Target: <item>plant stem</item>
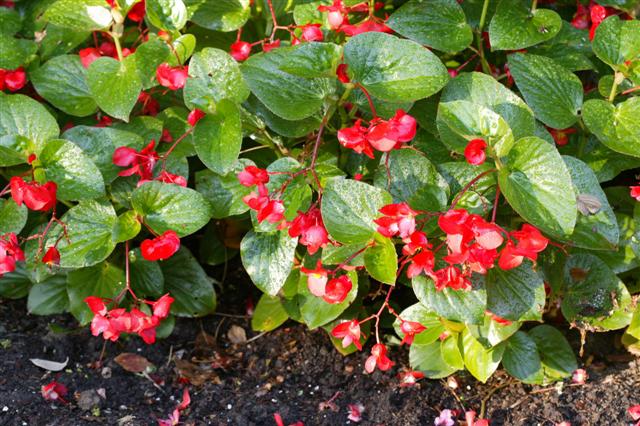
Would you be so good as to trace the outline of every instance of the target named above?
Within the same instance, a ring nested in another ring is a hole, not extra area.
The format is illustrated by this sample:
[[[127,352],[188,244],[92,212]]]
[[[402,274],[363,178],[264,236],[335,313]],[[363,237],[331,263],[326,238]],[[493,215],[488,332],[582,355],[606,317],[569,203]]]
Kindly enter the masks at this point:
[[[451,209],[455,209],[456,206],[459,201],[466,191],[467,191],[474,185],[483,177],[489,174],[497,171],[497,169],[491,169],[483,172],[478,175],[465,185],[462,189],[454,199],[451,205]]]
[[[539,0],[533,0],[532,3],[531,9],[531,13],[535,12],[537,8],[537,1]]]
[[[120,42],[119,35],[118,37],[115,33],[111,33],[112,37],[113,40],[116,48],[118,59],[121,63],[123,61],[123,57],[122,48]]]
[[[618,81],[617,74],[618,73],[614,74],[614,78],[608,100],[611,104],[614,100],[617,92]]]
[[[477,47],[481,62],[482,66],[483,72],[487,74],[491,74],[491,70],[489,65],[485,57],[484,51],[483,40],[482,34],[488,10],[489,0],[484,0],[480,19],[478,27],[477,42]]]

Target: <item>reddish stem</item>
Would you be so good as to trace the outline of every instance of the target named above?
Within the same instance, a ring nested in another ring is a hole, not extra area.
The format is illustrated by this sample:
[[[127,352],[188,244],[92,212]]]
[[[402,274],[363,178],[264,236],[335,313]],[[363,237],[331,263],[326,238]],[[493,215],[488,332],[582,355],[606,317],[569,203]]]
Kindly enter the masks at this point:
[[[372,113],[374,119],[378,118],[378,116],[372,99],[370,95],[366,89],[359,83],[357,83],[356,86],[357,87],[362,91],[365,96],[367,100]]]
[[[493,169],[487,170],[481,173],[464,186],[463,188],[454,199],[451,206],[451,209],[454,209],[462,196],[467,191],[474,185],[482,178],[487,175],[496,171],[498,170],[494,168]]]
[[[495,223],[497,211],[498,204],[501,193],[500,187],[501,186],[497,185],[496,193],[493,207],[491,223]]]

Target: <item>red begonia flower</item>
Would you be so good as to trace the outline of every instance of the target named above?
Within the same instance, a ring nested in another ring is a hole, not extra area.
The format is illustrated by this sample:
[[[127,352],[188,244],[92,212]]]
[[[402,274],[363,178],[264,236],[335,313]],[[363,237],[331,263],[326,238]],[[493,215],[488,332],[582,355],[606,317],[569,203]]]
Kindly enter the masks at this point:
[[[346,275],[339,276],[341,277],[330,279],[325,288],[325,293],[323,297],[322,295],[324,301],[330,304],[337,304],[343,302],[346,298],[348,294],[351,290],[353,285],[351,279]]]
[[[347,73],[348,65],[346,64],[339,64],[336,69],[336,74],[339,80],[343,83],[350,83],[350,79]]]
[[[153,315],[161,319],[165,318],[169,315],[170,309],[171,304],[176,300],[167,293],[159,299],[152,304]]]
[[[370,144],[377,150],[383,152],[387,152],[400,147],[402,143],[411,141],[415,137],[417,125],[415,118],[407,114],[400,108],[390,120],[382,120],[372,121],[366,136]]]
[[[364,154],[373,159],[374,157],[372,148],[366,137],[367,129],[361,125],[361,121],[360,119],[355,122],[353,126],[345,128],[339,130],[337,134],[338,141],[346,148],[354,150],[357,154]]]
[[[472,287],[467,275],[463,274],[460,269],[454,266],[449,266],[435,272],[435,284],[436,290],[440,291],[447,287],[451,288],[454,290],[468,290]]]
[[[180,246],[180,240],[176,232],[172,230],[167,230],[162,235],[152,239],[143,240],[140,246],[142,255],[146,260],[151,261],[164,260],[169,258],[179,250]]]
[[[631,186],[630,189],[630,196],[638,201],[640,201],[640,185],[638,186]]]
[[[131,21],[136,22],[142,22],[144,19],[146,13],[146,9],[145,0],[141,0],[132,7],[128,12],[127,16]]]
[[[558,146],[563,146],[567,145],[569,140],[568,135],[572,134],[577,132],[577,129],[573,128],[562,129],[558,129],[548,128],[549,131],[553,138],[555,142]]]
[[[166,183],[180,185],[178,186],[187,187],[187,179],[182,176],[170,173],[165,170],[161,172],[158,176],[156,180]],[[138,185],[139,186],[144,181],[140,181]]]
[[[68,392],[66,386],[56,381],[53,381],[48,384],[41,387],[41,393],[44,399],[50,401],[54,401],[58,400],[66,404],[67,402],[64,398]]]
[[[293,238],[300,236],[299,243],[306,246],[310,255],[315,254],[319,248],[324,247],[329,243],[328,234],[323,222],[320,209],[316,208],[312,208],[306,213],[300,211],[292,222],[288,230],[289,236]]]
[[[414,342],[415,335],[419,334],[427,328],[421,324],[417,322],[411,321],[402,321],[400,328],[404,336],[401,342],[401,345],[407,343],[405,344],[410,345]]]
[[[3,274],[15,271],[16,266],[16,262],[25,260],[24,254],[18,243],[17,237],[15,233],[11,233],[0,236],[0,279]]]
[[[384,206],[378,211],[384,215],[384,216],[373,221],[378,225],[377,230],[379,233],[386,237],[391,237],[398,235],[403,239],[408,238],[414,233],[416,225],[415,218],[418,213],[410,208],[407,203],[401,202],[403,203],[391,204]]]
[[[361,332],[358,320],[354,319],[354,320],[342,322],[334,327],[331,332],[332,336],[339,339],[342,339],[342,347],[345,348],[352,344],[359,350],[362,350],[362,345],[360,339]]]
[[[42,262],[50,266],[56,266],[60,264],[60,254],[56,247],[51,246],[46,252],[42,259]]]
[[[464,151],[464,155],[468,163],[474,165],[479,165],[484,163],[486,159],[486,153],[487,143],[482,139],[472,139],[467,145]]]
[[[121,167],[127,167],[131,166],[129,169],[123,170],[118,173],[119,176],[130,176],[134,174],[138,174],[142,180],[153,180],[153,169],[159,157],[157,153],[154,149],[155,145],[155,141],[151,140],[149,144],[140,151],[127,147],[120,147],[115,150],[112,159],[114,164]]]
[[[314,42],[314,41],[318,42],[323,41],[324,35],[320,27],[320,24],[308,24],[301,27],[302,35],[301,33],[301,38],[308,42]]]
[[[26,78],[26,74],[23,67],[19,67],[18,69],[10,70],[0,69],[0,90],[4,90],[6,87],[10,92],[15,92],[19,90],[25,86],[27,80]]]
[[[237,41],[232,43],[230,47],[230,54],[235,60],[240,62],[245,60],[249,58],[251,51],[252,47],[250,43],[243,41]]]
[[[182,66],[172,67],[167,63],[161,63],[156,70],[156,77],[159,84],[172,90],[177,90],[184,87],[185,84],[188,77],[188,66]]]
[[[36,182],[26,182],[20,177],[12,177],[10,180],[11,194],[16,204],[20,206],[24,203],[30,210],[39,211],[48,211],[55,207],[56,201],[57,185],[53,182],[49,181],[44,184],[40,184]]]
[[[265,184],[269,182],[269,175],[267,170],[259,168],[255,166],[248,166],[238,174],[238,179],[241,185],[248,187],[256,185]]]
[[[376,367],[382,371],[386,371],[390,369],[395,363],[389,359],[386,354],[387,350],[385,346],[380,343],[378,343],[373,346],[371,350],[371,355],[367,359],[365,363],[365,369],[368,373],[372,373]]]
[[[263,50],[265,53],[277,48],[279,48],[281,44],[281,40],[278,39],[272,42],[266,43],[263,44]]]
[[[342,32],[347,36],[352,37],[356,35],[368,32],[377,32],[392,33],[393,31],[387,26],[384,23],[380,22],[375,18],[370,18],[362,22],[354,25],[348,24],[341,25],[337,31]]]
[[[196,108],[189,113],[187,119],[188,122],[192,127],[195,126],[198,121],[199,121],[206,116],[205,112],[201,110]]]

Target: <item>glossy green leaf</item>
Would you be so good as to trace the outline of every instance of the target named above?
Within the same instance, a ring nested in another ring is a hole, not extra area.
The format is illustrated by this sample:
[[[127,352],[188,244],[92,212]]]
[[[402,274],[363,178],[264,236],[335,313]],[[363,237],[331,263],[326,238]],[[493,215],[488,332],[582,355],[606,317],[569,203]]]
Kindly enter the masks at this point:
[[[612,150],[628,155],[636,157],[640,157],[640,122],[637,118],[640,114],[640,97],[632,97],[615,106],[612,104],[603,100],[593,99],[584,103],[582,113],[584,122],[591,132],[593,132],[602,143]]]
[[[486,314],[482,324],[466,324],[468,331],[474,338],[486,348],[490,348],[499,344],[507,339],[520,329],[521,323],[517,322],[513,322],[510,324],[503,324],[492,319],[492,315]]]
[[[548,9],[537,9],[531,13],[529,3],[522,0],[502,0],[499,4],[489,26],[489,37],[492,50],[518,50],[532,46],[553,38],[561,30],[562,20],[557,13]]]
[[[395,203],[407,202],[413,209],[434,211],[441,210],[446,206],[449,191],[449,187],[445,179],[440,175],[435,167],[428,158],[417,151],[408,149],[390,151],[388,162],[389,176],[387,172],[387,160],[383,156],[374,176],[374,185],[379,188],[388,189]]]
[[[89,91],[86,79],[86,71],[77,55],[62,55],[53,58],[36,70],[30,77],[38,94],[59,109],[70,115],[81,117],[89,115],[96,111],[97,105]]]
[[[202,27],[212,30],[228,32],[241,28],[249,18],[251,9],[249,0],[217,0],[213,1],[205,0],[186,0],[185,2],[191,14],[190,20]]]
[[[144,184],[134,190],[131,198],[132,206],[143,218],[145,223],[158,233],[162,233],[168,230],[173,230],[181,237],[191,234],[198,230],[207,224],[211,217],[211,208],[209,204],[200,193],[192,189],[173,184],[169,184],[153,181]]]
[[[569,22],[563,21],[561,30],[556,36],[549,40],[527,49],[527,52],[538,55],[545,56],[552,59],[557,63],[571,71],[577,71],[593,69],[594,66],[590,58],[592,55],[591,43],[588,37],[588,31],[580,30],[572,26]]]
[[[226,98],[239,104],[249,97],[249,89],[243,78],[238,64],[228,53],[219,49],[205,48],[193,55],[189,63],[189,77],[186,82],[183,92],[184,101],[188,108],[193,108],[198,100],[206,102],[211,100],[216,103]]]
[[[135,238],[139,233],[141,229],[141,225],[138,219],[137,213],[133,210],[129,210],[119,215],[115,226],[113,235],[116,242],[124,242]]]
[[[146,16],[153,25],[161,29],[177,31],[181,30],[187,22],[187,9],[183,1],[184,0],[146,0]]]
[[[351,258],[351,262],[347,262],[352,266],[364,266],[364,256],[362,251],[365,247],[364,242],[359,244],[343,244],[338,246],[334,245],[328,245],[322,249],[322,263],[328,265],[337,265],[347,261],[347,259]],[[361,254],[354,255],[359,252]]]
[[[605,194],[602,190],[595,174],[588,165],[573,157],[562,156],[570,173],[577,198],[578,212],[575,229],[569,241],[573,245],[589,249],[612,250],[616,249],[619,239],[619,230],[617,220]]]
[[[490,109],[467,101],[457,100],[448,102],[441,102],[439,106],[436,121],[442,141],[452,150],[462,153],[470,140],[481,138],[494,150],[496,156],[506,156],[515,142],[512,131],[507,123],[501,116]]]
[[[440,335],[446,330],[439,318],[437,314],[429,310],[420,303],[413,304],[401,312],[400,316],[403,320],[417,322],[426,327],[424,331],[415,335],[413,344],[429,344],[437,341]],[[395,330],[399,337],[403,338],[404,334],[400,328],[401,324],[397,317],[393,324]]]
[[[252,192],[252,188],[241,185],[237,177],[238,173],[242,171],[245,167],[253,164],[250,160],[244,159],[240,159],[234,165],[232,170],[225,175],[219,175],[209,170],[203,170],[196,173],[196,188],[205,198],[211,205],[212,213],[212,217],[217,218],[224,218],[230,216],[241,214],[249,210],[245,202],[241,199]]]
[[[442,93],[441,99],[442,103],[458,100],[468,101],[474,104],[488,108],[501,116],[507,123],[511,129],[516,139],[533,134],[535,125],[534,115],[529,106],[519,97],[491,76],[477,72],[463,73],[449,82]]]
[[[276,296],[284,284],[293,266],[293,261],[297,242],[297,238],[291,238],[285,230],[274,233],[257,233],[250,231],[242,240],[240,249],[243,266],[254,283],[260,290],[272,296]]]
[[[134,54],[137,72],[143,89],[148,89],[157,85],[156,70],[159,65],[167,61],[172,55],[167,43],[157,38],[150,38],[149,41],[143,43],[138,46]]]
[[[594,331],[601,331],[617,329],[627,326],[631,320],[633,310],[631,306],[631,297],[625,285],[605,263],[594,255],[586,254],[576,254],[569,257],[564,266],[564,295],[561,306],[562,312],[566,319],[570,322]]]
[[[375,238],[375,244],[365,250],[364,255],[365,268],[372,278],[380,282],[395,285],[398,266],[398,260],[395,246],[389,238],[383,237]]]
[[[544,380],[544,374],[541,360],[536,343],[527,333],[518,330],[507,342],[502,361],[504,367],[510,375],[523,382],[529,384],[541,384]]]
[[[69,310],[83,326],[87,324],[92,320],[94,315],[88,307],[85,301],[86,297],[93,296],[114,299],[125,287],[125,274],[123,270],[108,262],[103,262],[87,268],[76,269],[69,272],[67,278],[67,289],[69,300]]]
[[[97,104],[103,111],[111,116],[129,122],[129,115],[137,101],[140,92],[143,87],[136,69],[135,56],[125,58],[122,63],[115,59],[108,57],[102,57],[97,59],[90,65],[87,74],[87,81],[90,92]]]
[[[135,293],[140,297],[145,297],[158,298],[165,294],[164,283],[164,275],[160,266],[161,262],[152,261],[148,261],[142,257],[139,247],[129,252],[131,286]]]
[[[293,75],[281,70],[281,66],[285,63],[293,47],[284,47],[267,52],[253,55],[241,65],[241,70],[245,80],[251,91],[267,108],[280,117],[290,120],[299,120],[309,117],[320,110],[325,96],[328,92],[327,82],[317,78],[309,79]]]
[[[57,185],[57,197],[62,200],[72,200],[91,199],[104,195],[104,181],[99,169],[87,155],[77,146],[71,142],[59,138],[48,142],[38,157],[44,170],[47,180],[54,181]]]
[[[0,235],[3,235],[7,233],[14,233],[18,234],[24,227],[27,222],[28,212],[28,208],[24,204],[19,207],[11,197],[7,199],[0,199]]]
[[[280,69],[288,73],[306,78],[327,77],[334,77],[336,72],[337,67],[341,60],[342,54],[342,46],[330,43],[309,42],[311,43],[303,43],[295,46],[280,67]]]
[[[533,269],[530,262],[526,261],[517,268],[506,270],[499,268],[494,268],[489,271],[486,279],[487,309],[493,313],[503,318],[515,321],[521,320],[522,316],[530,311],[538,312],[538,319],[541,319],[544,306],[544,285],[542,277]],[[537,295],[543,295],[541,300]]]
[[[396,10],[385,23],[396,32],[418,43],[446,52],[460,52],[469,46],[473,40],[473,36],[471,28],[467,23],[464,12],[459,4],[454,0],[411,0]]]
[[[529,337],[536,343],[541,360],[545,377],[545,379],[553,381],[568,377],[578,368],[574,353],[566,339],[560,331],[549,325],[543,324],[535,327],[528,332]]]
[[[570,174],[562,158],[554,146],[537,137],[528,137],[518,140],[505,160],[505,166],[498,172],[498,179],[503,195],[516,212],[528,222],[541,229],[544,233],[561,238],[572,234],[577,216],[576,196],[574,192]]]
[[[483,165],[475,166],[465,162],[457,161],[459,162],[447,162],[438,164],[438,170],[447,181],[450,186],[452,196],[456,197],[460,196],[458,199],[457,207],[467,209],[470,213],[485,214],[487,210],[487,206],[491,205],[492,200],[495,196],[495,190],[497,181],[495,173],[489,173],[477,180],[471,191],[467,191],[460,195],[461,190],[480,174],[491,169],[492,165],[485,162]]]
[[[359,181],[337,178],[329,181],[324,190],[321,208],[323,221],[328,232],[336,241],[347,244],[362,243],[369,241],[373,236],[376,230],[376,224],[372,221],[380,216],[379,209],[385,205],[391,203],[391,196],[383,190]]]
[[[285,322],[289,317],[281,302],[280,298],[276,296],[271,296],[267,294],[263,294],[257,304],[251,320],[252,330],[265,332],[274,330]]]
[[[224,99],[217,103],[215,114],[208,114],[197,123],[193,136],[195,144],[195,148],[199,158],[213,172],[223,175],[227,173],[232,169],[238,158],[242,143],[242,126],[239,109],[232,101]]]
[[[0,166],[7,166],[26,163],[28,155],[34,152],[38,153],[44,146],[47,140],[57,137],[60,131],[56,120],[42,104],[35,100],[24,95],[10,95],[0,94]]]
[[[181,247],[179,251],[168,259],[159,263],[164,275],[164,291],[169,293],[175,300],[171,307],[171,313],[177,316],[190,317],[201,317],[210,314],[215,311],[217,301],[212,280],[206,273],[187,248]]]
[[[626,61],[636,59],[640,52],[640,21],[634,20],[622,20],[617,16],[608,16],[596,29],[592,44],[594,52],[599,59],[612,66],[617,66],[622,64]]]
[[[108,4],[101,0],[58,0],[48,7],[43,17],[47,21],[66,29],[81,31],[92,31],[101,30],[112,24],[112,17],[110,8]]]
[[[369,32],[352,37],[344,47],[344,60],[348,67],[348,72],[353,82],[362,84],[372,95],[383,100],[395,102],[412,101],[428,97],[436,93],[445,86],[449,78],[446,68],[437,56],[417,43],[384,33],[378,32]]]
[[[54,225],[47,237],[46,247],[53,246],[59,237],[58,249],[61,257],[60,266],[64,268],[80,268],[95,265],[108,257],[115,247],[116,243],[114,232],[117,222],[117,217],[113,206],[107,203],[102,203],[92,200],[85,200],[67,211],[61,219],[66,225],[68,239],[61,235],[62,231],[60,225]]]
[[[11,299],[20,299],[26,297],[28,294],[32,283],[31,282],[28,271],[24,267],[22,263],[17,263],[16,268],[13,272],[5,273],[0,280],[0,297]]]
[[[463,355],[465,368],[476,378],[485,384],[488,379],[496,370],[502,359],[505,349],[505,344],[500,344],[488,350],[481,344],[466,330],[462,334]]]
[[[247,109],[253,114],[255,114],[254,118],[259,121],[263,121],[258,128],[262,128],[265,124],[272,130],[278,134],[287,137],[300,137],[305,136],[319,128],[321,120],[317,114],[301,120],[287,120],[275,114],[254,96],[250,96],[248,100],[242,106]]]
[[[487,299],[487,295],[484,284],[481,280],[474,280],[473,289],[468,291],[462,290],[454,290],[450,288],[446,288],[440,291],[436,290],[433,281],[424,275],[420,275],[412,279],[412,286],[415,294],[419,301],[428,309],[449,320],[475,324],[483,324]]]
[[[409,353],[409,360],[411,367],[424,373],[427,378],[436,379],[446,377],[458,370],[451,366],[443,359],[441,347],[442,343],[438,341],[426,344],[421,344],[415,343],[411,345]]]
[[[41,315],[48,315],[64,313],[69,307],[69,297],[67,293],[67,279],[65,275],[56,275],[40,283],[35,284],[30,289],[27,302],[27,309],[30,314]]]
[[[583,88],[580,79],[574,74],[553,60],[545,57],[531,54],[514,53],[508,56],[508,63],[509,69],[520,91],[538,119],[548,126],[557,129],[564,129],[574,125],[578,118],[578,112],[582,105],[583,95]]]

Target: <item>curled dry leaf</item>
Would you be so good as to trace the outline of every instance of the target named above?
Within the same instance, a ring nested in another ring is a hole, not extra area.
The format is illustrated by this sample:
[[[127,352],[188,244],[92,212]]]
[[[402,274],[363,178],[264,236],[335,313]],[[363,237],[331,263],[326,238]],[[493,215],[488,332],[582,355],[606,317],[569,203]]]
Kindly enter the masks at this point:
[[[134,373],[141,373],[146,371],[154,365],[144,357],[133,353],[125,353],[120,354],[114,358],[114,361],[124,369],[127,371]]]

